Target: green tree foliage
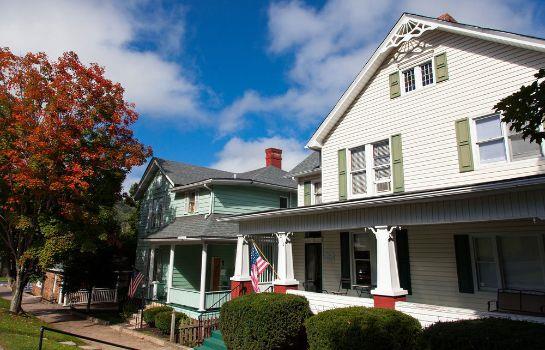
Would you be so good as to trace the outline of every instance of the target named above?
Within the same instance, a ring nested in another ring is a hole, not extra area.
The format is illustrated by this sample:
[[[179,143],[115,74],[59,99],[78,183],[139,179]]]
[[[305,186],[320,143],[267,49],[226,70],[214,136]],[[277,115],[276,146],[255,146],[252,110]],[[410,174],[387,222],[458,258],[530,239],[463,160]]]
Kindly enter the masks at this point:
[[[536,80],[531,84],[526,86],[522,86],[519,90],[511,95],[506,97],[494,106],[496,112],[501,113],[503,121],[509,124],[511,129],[517,132],[522,132],[524,138],[540,144],[545,138],[545,133],[541,127],[545,122],[545,69],[540,69],[535,76]]]

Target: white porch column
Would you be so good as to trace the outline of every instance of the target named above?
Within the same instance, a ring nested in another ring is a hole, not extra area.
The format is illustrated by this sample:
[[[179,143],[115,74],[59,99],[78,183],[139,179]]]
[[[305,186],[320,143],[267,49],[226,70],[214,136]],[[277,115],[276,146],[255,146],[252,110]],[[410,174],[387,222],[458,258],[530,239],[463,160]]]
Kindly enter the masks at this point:
[[[170,248],[170,253],[169,264],[167,280],[167,289],[166,302],[170,304],[170,290],[172,287],[173,270],[175,249],[175,245],[173,243]]]
[[[148,297],[149,299],[151,292],[151,288],[153,280],[153,274],[155,267],[155,248],[152,244],[152,246],[150,246],[150,261],[148,275],[147,291]],[[150,296],[153,298],[153,295]]]
[[[202,246],[201,265],[200,291],[199,300],[199,311],[205,311],[206,309],[205,305],[206,297],[206,284],[207,262],[207,244],[203,242]]]
[[[278,293],[285,293],[289,289],[298,289],[299,282],[294,278],[293,261],[291,237],[293,233],[280,232],[276,234],[278,241],[278,259],[276,268],[277,276],[276,280],[273,282],[274,286],[274,291]]]
[[[245,236],[239,235],[237,237],[237,245],[235,261],[235,265],[234,274],[231,278],[231,287],[232,293],[231,297],[235,298],[243,294],[244,294],[243,289],[245,289],[247,294],[252,291],[251,281],[249,273],[249,245],[246,240]]]
[[[376,237],[377,249],[377,287],[370,292],[374,297],[376,307],[394,308],[396,300],[404,300],[408,292],[400,287],[395,244],[395,231],[396,227],[381,226],[377,226],[370,229]]]

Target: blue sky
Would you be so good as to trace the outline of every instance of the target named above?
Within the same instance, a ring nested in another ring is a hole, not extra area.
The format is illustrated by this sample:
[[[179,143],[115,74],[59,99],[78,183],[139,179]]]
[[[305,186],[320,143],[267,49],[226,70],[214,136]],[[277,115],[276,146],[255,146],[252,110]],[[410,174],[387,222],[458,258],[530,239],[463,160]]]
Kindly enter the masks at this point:
[[[0,24],[0,43],[20,54],[30,51],[44,51],[54,58],[68,50],[76,51],[84,62],[97,62],[105,67],[108,76],[125,86],[127,99],[135,103],[141,116],[134,128],[137,138],[153,147],[155,156],[234,171],[244,171],[264,165],[264,148],[272,146],[284,149],[284,167],[287,171],[305,156],[304,144],[402,13],[406,11],[435,17],[447,11],[460,22],[545,37],[545,1],[485,0],[430,1],[422,0],[391,0],[255,1],[245,0],[155,1],[143,0],[119,1],[18,1],[0,0],[3,14]],[[141,166],[131,173],[127,182],[137,181],[143,170]]]

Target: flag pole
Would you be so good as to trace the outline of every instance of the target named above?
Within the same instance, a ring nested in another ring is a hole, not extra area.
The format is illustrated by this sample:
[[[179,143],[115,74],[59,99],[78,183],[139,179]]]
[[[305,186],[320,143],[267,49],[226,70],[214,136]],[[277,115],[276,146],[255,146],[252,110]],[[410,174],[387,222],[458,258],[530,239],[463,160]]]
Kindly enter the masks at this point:
[[[279,276],[275,270],[273,266],[268,260],[265,255],[259,247],[255,242],[256,241],[252,239],[252,242],[258,251],[262,256],[264,260],[268,263],[272,270],[274,274],[278,279],[279,277]]]

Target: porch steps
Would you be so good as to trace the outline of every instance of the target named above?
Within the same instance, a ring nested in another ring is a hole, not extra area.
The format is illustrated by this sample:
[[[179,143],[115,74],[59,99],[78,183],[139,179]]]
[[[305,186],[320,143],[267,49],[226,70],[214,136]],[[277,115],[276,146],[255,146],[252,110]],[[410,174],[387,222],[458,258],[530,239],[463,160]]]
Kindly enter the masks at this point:
[[[195,348],[195,350],[227,350],[227,348],[223,340],[221,332],[218,330],[214,330],[216,331],[212,331],[211,337],[208,338],[204,340],[203,344],[200,346]]]

